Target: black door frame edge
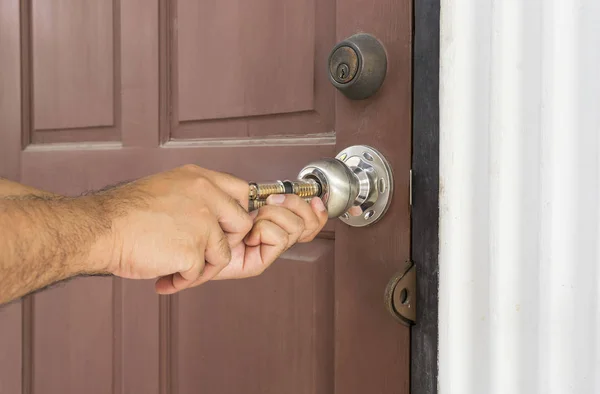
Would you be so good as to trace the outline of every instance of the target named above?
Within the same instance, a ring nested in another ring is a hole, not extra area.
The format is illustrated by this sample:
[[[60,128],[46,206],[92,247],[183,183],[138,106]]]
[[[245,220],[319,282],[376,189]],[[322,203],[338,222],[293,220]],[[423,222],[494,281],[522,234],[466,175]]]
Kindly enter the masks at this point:
[[[439,98],[440,0],[413,0],[413,94],[412,137],[413,203],[411,217],[411,255],[417,271],[417,316],[416,323],[411,330],[411,394],[437,394],[438,366],[438,281],[439,265],[438,261],[439,219]]]

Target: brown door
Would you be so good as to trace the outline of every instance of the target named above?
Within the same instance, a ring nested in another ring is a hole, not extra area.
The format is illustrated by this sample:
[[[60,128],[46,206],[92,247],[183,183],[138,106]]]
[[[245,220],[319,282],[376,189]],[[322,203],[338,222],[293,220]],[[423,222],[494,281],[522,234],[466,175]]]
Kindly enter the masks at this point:
[[[382,297],[388,280],[409,258],[409,174],[411,150],[411,0],[1,0],[0,5],[0,175],[58,193],[75,194],[189,163],[235,174],[247,180],[291,179],[311,160],[333,156],[348,145],[369,144],[382,152],[392,163],[396,187],[392,205],[384,220],[369,228],[352,228],[334,220],[314,243],[293,248],[261,277],[245,280],[213,283],[170,297],[156,297],[152,282],[126,281],[114,278],[81,278],[37,294],[0,311],[0,393],[99,393],[324,394],[409,393],[409,328],[400,325],[386,313]],[[388,73],[382,89],[372,98],[355,102],[340,94],[328,81],[326,63],[329,52],[336,42],[358,31],[371,33],[384,43],[388,56]]]

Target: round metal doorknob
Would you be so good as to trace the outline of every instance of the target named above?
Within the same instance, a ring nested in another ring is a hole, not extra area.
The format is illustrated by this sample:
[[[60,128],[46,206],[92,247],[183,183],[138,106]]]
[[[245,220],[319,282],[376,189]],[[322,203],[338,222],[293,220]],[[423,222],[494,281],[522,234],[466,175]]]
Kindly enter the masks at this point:
[[[387,69],[387,58],[385,50],[381,42],[371,35],[363,33],[359,33],[345,39],[333,48],[328,59],[328,71],[330,82],[342,93],[347,97],[354,100],[361,100],[372,96],[379,90],[384,81]]]
[[[309,164],[300,171],[298,179],[308,181],[314,181],[320,185],[320,197],[327,208],[330,219],[338,216],[342,222],[354,227],[361,227],[375,223],[385,214],[390,204],[393,192],[393,178],[390,165],[384,157],[372,147],[361,145],[347,147],[334,158],[323,159]]]

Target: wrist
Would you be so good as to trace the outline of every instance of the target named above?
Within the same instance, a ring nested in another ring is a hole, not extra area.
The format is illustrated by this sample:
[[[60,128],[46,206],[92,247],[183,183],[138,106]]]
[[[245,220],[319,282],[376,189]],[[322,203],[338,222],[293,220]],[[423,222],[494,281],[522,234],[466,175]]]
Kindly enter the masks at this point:
[[[91,196],[80,197],[78,201],[85,212],[84,215],[87,219],[89,228],[92,233],[92,241],[89,248],[89,252],[87,257],[84,261],[84,265],[83,269],[86,274],[113,274],[115,264],[118,264],[118,245],[115,228],[114,218],[110,211],[105,197],[90,195]]]

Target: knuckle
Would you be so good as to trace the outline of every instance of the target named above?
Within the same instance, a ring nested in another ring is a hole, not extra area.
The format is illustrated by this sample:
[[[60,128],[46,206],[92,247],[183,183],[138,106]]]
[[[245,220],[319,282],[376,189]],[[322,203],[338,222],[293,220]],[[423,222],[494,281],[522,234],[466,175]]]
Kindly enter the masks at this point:
[[[202,168],[197,165],[193,164],[186,164],[181,167],[180,168],[185,171],[195,173],[200,172],[201,169]]]
[[[203,217],[204,218],[209,217],[213,215],[212,212],[208,206],[204,205],[200,206],[194,210],[195,214],[199,217]]]
[[[202,176],[198,176],[193,179],[192,184],[193,189],[199,194],[203,194],[212,191],[214,186],[211,181],[207,178]]]
[[[252,227],[253,223],[252,219],[247,211],[232,197],[228,195],[228,203],[234,207],[239,216],[240,222],[240,231],[248,232]]]
[[[223,172],[222,175],[225,179],[230,182],[237,188],[242,188],[246,190],[248,187],[248,183],[232,174],[228,172]]]
[[[306,224],[306,229],[310,230],[315,231],[319,228],[320,224],[317,218],[313,216],[312,216],[305,222]]]
[[[219,263],[224,266],[228,265],[231,259],[231,251],[227,238],[223,235],[219,240],[218,244],[219,252],[220,257],[221,255],[222,261]]]
[[[304,238],[304,242],[310,242],[314,240],[319,233],[318,231],[317,231],[310,234]]]
[[[296,223],[295,224],[296,227],[298,232],[302,232],[305,231],[306,227],[306,223],[302,218],[298,217],[296,217],[295,220]]]
[[[243,233],[247,233],[251,230],[253,226],[253,222],[250,216],[249,215],[245,215],[242,226],[242,231]]]
[[[289,244],[290,240],[290,235],[286,233],[281,235],[281,244],[287,246]]]
[[[190,250],[185,254],[183,258],[179,260],[179,263],[177,268],[176,269],[177,272],[183,272],[191,270],[197,263],[198,265],[199,258],[198,253],[194,250]]]

